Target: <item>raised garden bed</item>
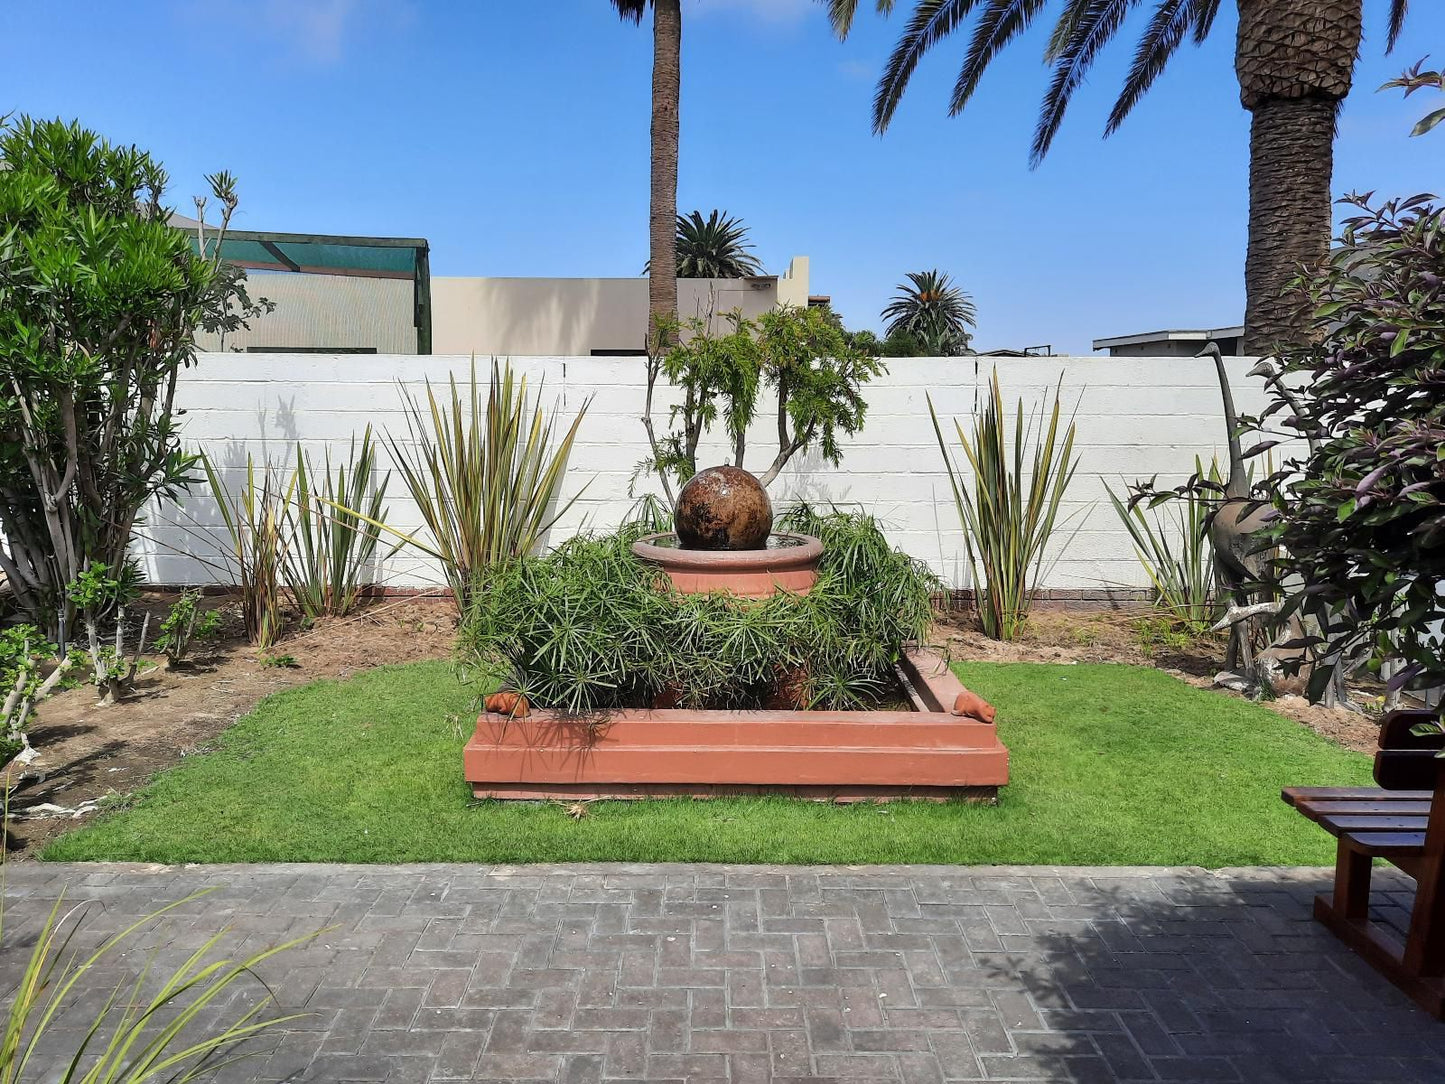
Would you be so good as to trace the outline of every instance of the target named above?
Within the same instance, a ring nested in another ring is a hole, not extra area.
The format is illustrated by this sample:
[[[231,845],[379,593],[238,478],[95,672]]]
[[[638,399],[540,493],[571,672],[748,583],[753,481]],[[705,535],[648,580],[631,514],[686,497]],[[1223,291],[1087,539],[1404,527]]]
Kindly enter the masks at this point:
[[[522,719],[491,712],[482,714],[464,752],[465,777],[479,798],[591,800],[595,799],[773,793],[840,802],[917,798],[995,801],[999,787],[1008,782],[1008,752],[991,724],[952,714],[951,707],[963,687],[940,656],[924,649],[907,652],[899,666],[900,685],[913,709],[868,711],[623,709],[586,717],[539,710]]]

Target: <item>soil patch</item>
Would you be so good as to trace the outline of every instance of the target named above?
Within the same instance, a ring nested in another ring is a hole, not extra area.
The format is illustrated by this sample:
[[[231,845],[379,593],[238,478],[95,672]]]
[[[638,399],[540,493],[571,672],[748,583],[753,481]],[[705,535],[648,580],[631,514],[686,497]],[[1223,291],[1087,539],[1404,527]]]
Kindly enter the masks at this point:
[[[118,704],[100,707],[90,686],[67,689],[41,704],[29,738],[41,756],[26,767],[12,767],[11,822],[7,845],[13,855],[28,855],[59,834],[75,827],[81,817],[65,811],[84,810],[135,791],[157,772],[206,747],[220,733],[271,693],[325,677],[341,678],[375,666],[449,657],[453,648],[457,624],[450,600],[378,599],[348,618],[324,620],[279,642],[265,657],[240,636],[239,620],[227,613],[225,638],[184,668],[168,670],[163,656],[148,657],[153,666],[138,675],[134,694]],[[170,602],[164,595],[146,599],[154,629]]]
[[[986,638],[970,613],[953,613],[940,622],[936,633],[955,659],[997,662],[1112,663],[1153,666],[1200,688],[1212,689],[1221,695],[1242,698],[1240,693],[1214,686],[1213,678],[1222,668],[1227,639],[1222,635],[1193,636],[1183,632],[1155,612],[1035,610],[1018,640],[1006,643]],[[1341,746],[1365,753],[1374,753],[1378,735],[1378,716],[1372,711],[1356,711],[1312,705],[1299,695],[1259,701],[1265,707],[1306,726]],[[1377,704],[1381,690],[1375,683],[1364,682],[1350,685],[1353,702],[1360,706]]]

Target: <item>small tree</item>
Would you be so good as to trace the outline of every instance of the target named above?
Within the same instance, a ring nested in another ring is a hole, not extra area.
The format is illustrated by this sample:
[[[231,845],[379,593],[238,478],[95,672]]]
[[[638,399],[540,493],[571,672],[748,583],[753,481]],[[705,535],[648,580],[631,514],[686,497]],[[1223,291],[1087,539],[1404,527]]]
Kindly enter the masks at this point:
[[[727,316],[729,331],[715,334],[708,319],[691,319],[681,326],[682,335],[669,335],[674,345],[649,355],[643,421],[652,454],[649,466],[659,474],[669,504],[675,499],[675,489],[697,472],[696,451],[702,437],[721,416],[732,448],[734,465],[745,466],[748,427],[755,418],[760,389],[769,385],[776,393],[777,452],[759,481],[770,485],[795,455],[816,447],[835,466],[842,459],[838,433],[853,434],[861,428],[867,412],[862,386],[885,370],[882,364],[822,309],[781,306],[752,321],[735,312]],[[670,408],[670,430],[659,435],[653,420],[656,386],[662,376],[682,392],[682,401]]]
[[[1378,643],[1377,656],[1403,657],[1407,665],[1391,682],[1395,687],[1445,684],[1445,472],[1445,250],[1445,212],[1422,195],[1372,206],[1370,196],[1351,196],[1341,201],[1356,208],[1326,266],[1306,282],[1314,306],[1316,341],[1281,356],[1284,373],[1309,377],[1294,390],[1280,383],[1265,418],[1280,416],[1282,433],[1309,432],[1314,447],[1307,457],[1291,459],[1264,482],[1275,516],[1268,540],[1284,548],[1273,569],[1280,582],[1295,584],[1281,615],[1298,611],[1314,618],[1322,632],[1312,645],[1327,658],[1349,656],[1362,641]],[[1312,675],[1312,695],[1330,679],[1329,667],[1317,667]]]
[[[0,566],[29,620],[53,636],[75,615],[66,590],[89,564],[122,569],[137,513],[156,494],[173,496],[190,481],[194,457],[181,451],[173,411],[178,371],[194,361],[196,330],[225,331],[242,327],[253,311],[240,272],[219,263],[220,244],[237,203],[233,178],[223,172],[206,178],[222,208],[219,228],[201,234],[199,253],[188,236],[168,225],[169,211],[161,204],[168,176],[154,159],[133,147],[114,146],[75,123],[21,119],[0,126],[0,535]]]

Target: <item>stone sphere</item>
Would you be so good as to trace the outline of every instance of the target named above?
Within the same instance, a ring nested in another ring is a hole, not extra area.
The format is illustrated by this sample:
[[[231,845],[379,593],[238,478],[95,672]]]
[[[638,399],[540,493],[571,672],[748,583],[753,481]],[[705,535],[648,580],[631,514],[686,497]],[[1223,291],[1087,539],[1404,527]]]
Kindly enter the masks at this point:
[[[754,475],[739,467],[724,465],[703,470],[688,481],[679,495],[675,511],[676,532],[683,548],[709,550],[755,550],[764,548],[773,524],[773,512],[766,490]]]

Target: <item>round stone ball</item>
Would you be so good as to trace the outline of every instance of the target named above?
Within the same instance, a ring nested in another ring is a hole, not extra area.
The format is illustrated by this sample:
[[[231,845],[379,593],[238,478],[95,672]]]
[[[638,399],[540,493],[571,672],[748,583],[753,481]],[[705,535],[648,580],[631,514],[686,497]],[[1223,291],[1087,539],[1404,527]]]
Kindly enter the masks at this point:
[[[766,490],[754,475],[740,467],[725,465],[705,469],[689,480],[680,492],[675,509],[675,526],[682,548],[709,550],[755,550],[765,548],[773,523],[773,512]]]

